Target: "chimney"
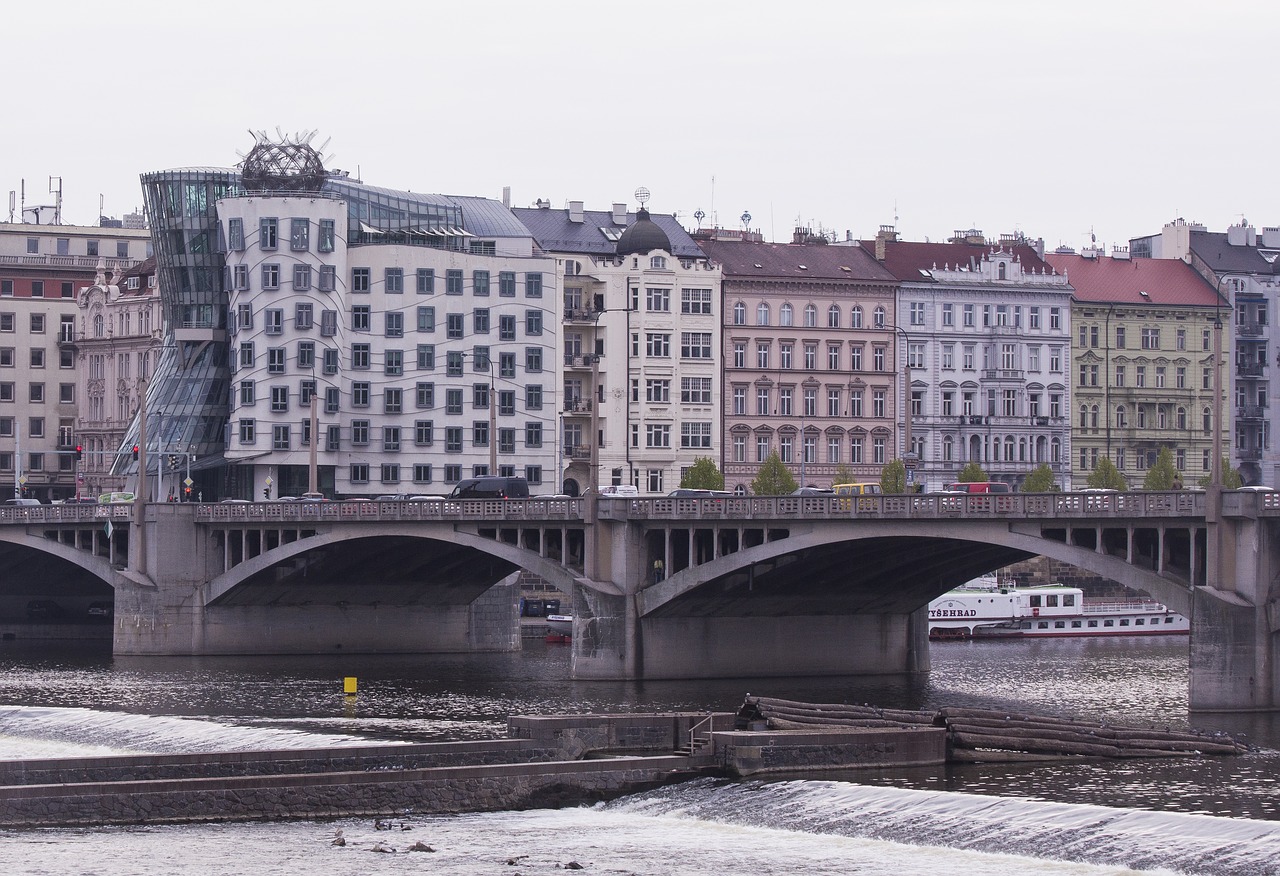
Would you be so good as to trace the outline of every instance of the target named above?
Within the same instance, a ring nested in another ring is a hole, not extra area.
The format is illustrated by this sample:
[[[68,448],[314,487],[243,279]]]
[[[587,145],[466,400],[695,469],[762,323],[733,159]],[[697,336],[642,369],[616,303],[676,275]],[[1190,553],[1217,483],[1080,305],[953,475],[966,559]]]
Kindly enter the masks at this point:
[[[504,207],[510,209],[511,203],[511,186],[504,186],[502,190],[502,203]]]
[[[886,243],[890,241],[897,241],[897,236],[895,227],[890,225],[881,225],[875,239],[875,258],[880,262],[884,262],[886,255]]]
[[[614,225],[626,226],[627,222],[627,207],[625,203],[614,203],[612,206],[612,220]]]
[[[584,220],[584,201],[569,201],[569,221],[575,223],[582,223]]]

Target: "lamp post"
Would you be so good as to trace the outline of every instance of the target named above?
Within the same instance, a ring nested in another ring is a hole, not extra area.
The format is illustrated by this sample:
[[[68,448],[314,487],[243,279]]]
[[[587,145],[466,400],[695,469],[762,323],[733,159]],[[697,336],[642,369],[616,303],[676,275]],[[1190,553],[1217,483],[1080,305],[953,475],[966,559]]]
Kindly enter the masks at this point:
[[[905,478],[907,485],[914,486],[914,474],[917,461],[912,439],[912,425],[913,413],[911,409],[912,405],[910,349],[910,336],[902,327],[894,325],[896,332],[902,335],[906,345],[903,360],[903,439],[904,449],[902,458],[906,474]]]

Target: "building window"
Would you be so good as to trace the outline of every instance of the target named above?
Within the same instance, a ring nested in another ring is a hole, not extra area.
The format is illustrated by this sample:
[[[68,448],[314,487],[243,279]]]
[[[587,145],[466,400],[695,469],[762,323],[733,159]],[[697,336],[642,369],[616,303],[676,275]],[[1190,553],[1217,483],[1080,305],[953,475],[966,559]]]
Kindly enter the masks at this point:
[[[531,272],[526,274],[525,279],[525,296],[528,298],[542,298],[543,276],[541,272]]]
[[[318,251],[324,253],[333,252],[335,248],[336,235],[335,232],[335,221],[332,219],[321,219],[319,222],[319,228]]]
[[[261,218],[259,222],[259,247],[263,250],[274,250],[278,248],[278,220],[275,218]]]
[[[370,406],[371,388],[371,384],[367,381],[356,381],[352,383],[351,395],[353,407],[364,408]]]
[[[446,272],[446,286],[445,291],[446,295],[450,295],[459,296],[463,294],[464,288],[464,275],[462,270],[458,269],[448,269]]]
[[[268,373],[284,373],[286,364],[286,352],[285,348],[277,347],[268,349]]]
[[[350,292],[355,293],[369,293],[371,290],[371,269],[366,267],[356,267],[352,269]]]
[[[371,307],[368,305],[353,305],[351,313],[351,323],[353,331],[362,332],[369,332],[371,329]]]
[[[274,413],[278,413],[287,412],[289,408],[288,391],[288,387],[278,386],[272,386],[271,393],[270,410]]]
[[[367,484],[369,481],[369,465],[366,463],[352,463],[349,469],[349,479],[352,484]]]
[[[309,250],[309,240],[310,224],[308,218],[292,218],[290,222],[290,241],[291,251],[300,252]]]
[[[311,266],[307,265],[295,265],[293,269],[293,285],[294,291],[307,291],[311,288],[312,278]]]
[[[331,265],[325,265],[320,267],[319,272],[318,287],[319,291],[334,291],[336,287],[336,267]]]
[[[402,294],[404,290],[404,272],[402,268],[386,268],[384,271],[384,292],[387,294]]]
[[[681,339],[681,358],[704,359],[710,359],[712,355],[712,336],[710,332],[682,332]]]
[[[228,247],[229,251],[242,251],[245,249],[243,219],[239,218],[231,218],[228,222]],[[89,254],[96,255],[96,252]]]
[[[681,426],[681,447],[687,449],[702,449],[711,447],[711,422],[683,422]]]
[[[241,444],[253,444],[256,439],[256,421],[251,418],[239,419],[239,440]]]

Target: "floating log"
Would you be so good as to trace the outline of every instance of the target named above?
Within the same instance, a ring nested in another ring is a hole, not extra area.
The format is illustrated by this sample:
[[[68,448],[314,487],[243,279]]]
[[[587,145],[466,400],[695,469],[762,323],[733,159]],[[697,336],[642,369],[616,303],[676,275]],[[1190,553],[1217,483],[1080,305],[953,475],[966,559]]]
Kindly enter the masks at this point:
[[[777,698],[748,696],[738,717],[744,721],[764,720],[774,729],[811,729],[821,725],[878,727],[934,725],[947,728],[949,759],[971,762],[991,762],[1086,757],[1127,758],[1241,754],[1249,748],[1227,734],[1205,734],[1190,730],[1175,730],[1116,725],[1096,720],[1017,713],[991,709],[947,707],[935,711],[884,709],[866,705],[814,704]]]

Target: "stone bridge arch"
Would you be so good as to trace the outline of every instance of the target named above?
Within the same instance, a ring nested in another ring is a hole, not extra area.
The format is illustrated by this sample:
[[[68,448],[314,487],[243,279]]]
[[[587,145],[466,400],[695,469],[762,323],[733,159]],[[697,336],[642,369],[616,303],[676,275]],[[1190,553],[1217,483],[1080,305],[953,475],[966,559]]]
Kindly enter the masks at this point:
[[[210,579],[204,589],[202,599],[205,605],[214,605],[238,588],[295,560],[305,561],[308,555],[336,545],[353,545],[360,542],[399,543],[419,542],[460,546],[476,554],[501,561],[499,579],[514,571],[523,570],[537,575],[568,594],[580,575],[554,558],[545,556],[534,550],[474,532],[450,528],[442,529],[407,523],[380,526],[376,535],[361,525],[339,526],[276,546],[242,562]],[[490,586],[497,582],[492,576],[480,575],[479,580]],[[479,571],[471,565],[470,573]]]
[[[47,537],[43,530],[39,533],[33,533],[24,528],[0,527],[0,543],[24,548],[62,560],[117,590],[128,580],[113,563],[110,557],[98,554],[92,549],[93,541],[89,540],[90,547],[80,546],[76,540],[69,542]],[[65,535],[68,530],[62,530],[60,534]]]
[[[1130,550],[1115,556],[1115,539],[1095,538],[1091,529],[1083,545],[1069,542],[1076,535],[1067,529],[1065,539],[1046,537],[1040,524],[940,520],[931,525],[927,535],[904,534],[901,525],[871,520],[852,527],[842,523],[792,527],[787,536],[681,569],[660,582],[643,587],[638,596],[639,617],[702,613],[696,594],[707,591],[723,607],[737,593],[746,613],[773,612],[788,614],[826,614],[823,601],[829,601],[831,610],[878,610],[905,613],[918,609],[950,588],[983,573],[1040,554],[1144,591],[1180,612],[1190,612],[1190,581],[1195,550],[1186,546],[1204,536],[1181,528],[1187,565],[1181,569],[1170,563],[1158,569],[1134,563]],[[773,600],[741,595],[759,588],[778,590]],[[817,582],[835,576],[860,593],[844,592],[839,580],[821,587]],[[1156,536],[1162,556],[1166,550],[1163,530]],[[780,603],[793,599],[796,609],[786,610]]]

